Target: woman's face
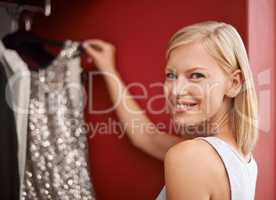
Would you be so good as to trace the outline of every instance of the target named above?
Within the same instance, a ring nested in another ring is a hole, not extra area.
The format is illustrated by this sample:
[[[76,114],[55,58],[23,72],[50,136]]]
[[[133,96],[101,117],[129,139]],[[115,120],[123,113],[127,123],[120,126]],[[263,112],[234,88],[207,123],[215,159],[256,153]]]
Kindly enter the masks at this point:
[[[224,108],[225,96],[229,83],[229,77],[217,63],[215,59],[211,57],[200,43],[190,43],[192,44],[183,45],[172,50],[168,59],[165,71],[166,77],[164,85],[165,95],[167,99],[167,103],[173,120],[176,125],[185,126],[195,125],[207,120],[212,121]]]

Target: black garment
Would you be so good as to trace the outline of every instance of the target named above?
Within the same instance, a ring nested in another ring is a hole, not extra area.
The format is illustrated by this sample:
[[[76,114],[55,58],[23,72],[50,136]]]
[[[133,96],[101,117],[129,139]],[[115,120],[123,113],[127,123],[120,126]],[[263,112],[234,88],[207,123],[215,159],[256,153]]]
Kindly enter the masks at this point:
[[[19,181],[18,162],[18,158],[17,154],[18,150],[16,126],[14,116],[12,109],[8,106],[5,93],[7,84],[7,77],[5,72],[4,67],[0,61],[0,122],[0,200],[19,200]]]

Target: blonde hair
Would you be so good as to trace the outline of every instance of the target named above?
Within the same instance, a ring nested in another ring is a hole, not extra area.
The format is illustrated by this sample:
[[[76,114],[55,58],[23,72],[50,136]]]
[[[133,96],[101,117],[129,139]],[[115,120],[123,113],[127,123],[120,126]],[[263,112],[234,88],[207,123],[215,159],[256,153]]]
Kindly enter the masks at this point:
[[[236,140],[239,148],[246,155],[252,151],[258,139],[258,129],[257,106],[257,98],[252,73],[250,69],[247,53],[240,35],[234,27],[226,23],[213,21],[207,21],[187,26],[181,29],[174,34],[169,42],[167,53],[167,60],[172,50],[182,45],[195,42],[200,42],[205,47],[207,51],[225,71],[230,73],[236,69],[241,69],[243,76],[243,82],[242,89],[238,95],[234,97],[233,108],[233,125],[236,136]]]

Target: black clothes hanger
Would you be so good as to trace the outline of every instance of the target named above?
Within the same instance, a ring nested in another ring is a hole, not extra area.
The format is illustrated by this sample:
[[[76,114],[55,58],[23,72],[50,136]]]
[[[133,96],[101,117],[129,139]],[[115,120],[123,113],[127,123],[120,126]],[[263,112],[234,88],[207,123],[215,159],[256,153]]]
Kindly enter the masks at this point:
[[[7,8],[7,12],[10,11],[9,13],[17,25],[17,31],[9,34],[4,37],[2,41],[6,48],[15,50],[26,62],[31,70],[37,70],[41,68],[45,68],[51,64],[56,57],[56,55],[53,55],[46,47],[54,48],[59,50],[65,47],[66,41],[60,41],[49,39],[43,38],[30,31],[32,23],[32,16],[36,13],[43,13],[44,16],[49,16],[51,12],[51,0],[44,0],[44,4],[35,0],[13,0],[12,3],[0,3],[0,6],[4,6]],[[83,52],[81,45],[79,45],[76,56],[81,54],[82,50]],[[34,66],[27,62],[35,63]]]
[[[65,47],[66,43],[66,41],[61,41],[43,38],[30,31],[20,30],[16,32],[5,36],[2,41],[6,48],[12,49],[16,51],[20,55],[28,58],[35,62],[38,66],[38,67],[33,68],[45,68],[50,65],[52,61],[56,58],[56,55],[54,55],[50,52],[48,51],[46,47],[49,47],[61,50]],[[77,51],[74,55],[75,56],[80,56],[83,51],[83,49],[80,42],[77,43],[79,43]]]
[[[2,41],[6,48],[12,49],[18,52],[18,54],[26,57],[30,59],[36,63],[39,66],[34,68],[46,68],[56,57],[57,56],[50,53],[46,47],[54,48],[59,50],[63,49],[66,45],[67,39],[66,41],[62,41],[50,39],[43,38],[37,35],[31,31],[21,30],[18,31],[7,35],[2,39]],[[82,52],[84,52],[83,48],[82,47],[81,42],[77,42],[78,44],[77,52],[75,52],[73,57],[78,56],[80,56]],[[75,42],[77,41],[73,41],[71,42]]]
[[[56,56],[49,52],[45,47],[45,46],[58,48],[60,49],[64,47],[64,43],[63,41],[59,41],[44,39],[38,36],[34,33],[30,31],[21,30],[17,31],[17,32],[9,34],[4,37],[2,41],[6,48],[12,49],[16,51],[20,55],[32,60],[33,61],[40,67],[38,68],[44,68],[48,66],[55,58]]]
[[[45,0],[44,10],[42,5],[34,4],[37,1],[27,0],[16,0],[11,3],[1,3],[0,6],[5,6],[7,10],[12,10],[14,11],[9,13],[14,20],[17,21],[18,30],[5,36],[2,41],[6,48],[16,50],[18,54],[31,61],[36,63],[37,67],[29,67],[33,69],[45,68],[54,60],[56,56],[49,52],[46,47],[52,47],[60,49],[64,47],[65,43],[64,41],[59,41],[48,39],[41,38],[30,30],[32,21],[32,17],[34,13],[39,13],[43,12],[45,16],[49,16],[51,9],[51,5],[50,0]]]

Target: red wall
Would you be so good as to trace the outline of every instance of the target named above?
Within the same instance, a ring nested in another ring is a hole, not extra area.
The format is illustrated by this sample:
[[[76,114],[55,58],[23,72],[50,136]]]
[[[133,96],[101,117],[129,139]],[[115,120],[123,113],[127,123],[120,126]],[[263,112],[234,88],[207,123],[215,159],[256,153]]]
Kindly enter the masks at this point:
[[[82,40],[89,38],[99,38],[113,43],[117,48],[117,67],[126,83],[141,82],[146,86],[149,97],[138,101],[141,106],[145,109],[150,97],[163,93],[161,88],[150,88],[151,83],[163,81],[164,76],[163,71],[165,62],[164,57],[167,43],[171,35],[182,26],[205,20],[220,20],[233,24],[239,31],[247,44],[248,39],[247,14],[247,1],[243,0],[222,1],[218,0],[207,0],[203,1],[197,0],[190,1],[176,0],[170,1],[164,0],[152,1],[142,0],[138,1],[130,0],[111,1],[113,0],[73,1],[59,0],[54,2],[52,16],[35,21],[36,25],[35,30],[47,38]],[[116,133],[108,132],[103,135],[99,133],[89,138],[92,175],[97,195],[97,199],[102,200],[119,199],[124,200],[133,199],[142,200],[152,200],[158,194],[164,183],[162,163],[146,155],[132,146],[126,137],[119,139]],[[89,103],[93,103],[95,109],[107,108],[111,106],[111,102],[102,78],[98,77],[93,81],[93,101],[89,98]],[[95,125],[101,122],[107,122],[109,118],[116,120],[116,116],[113,112],[103,115],[87,114],[87,120]],[[156,123],[161,122],[168,123],[168,117],[164,114],[153,115],[149,113],[151,118]],[[266,190],[258,189],[258,199],[275,199],[271,197],[263,198],[261,193]],[[163,100],[154,102],[154,109],[160,108],[163,104]],[[132,88],[131,93],[138,95],[143,93],[137,88]],[[261,179],[263,183],[268,180]],[[260,188],[266,187],[259,184]],[[262,154],[258,154],[260,159]],[[260,169],[263,174],[264,169]]]
[[[275,149],[276,145],[275,134],[275,103],[276,99],[275,88],[275,68],[276,64],[275,60],[276,56],[276,33],[275,8],[276,4],[274,0],[265,0],[260,1],[256,0],[252,1],[248,0],[248,45],[250,62],[253,69],[255,81],[259,99],[260,121],[260,138],[256,149],[255,154],[259,167],[259,173],[257,185],[257,192],[256,199],[260,200],[265,199],[276,199],[275,188]]]

